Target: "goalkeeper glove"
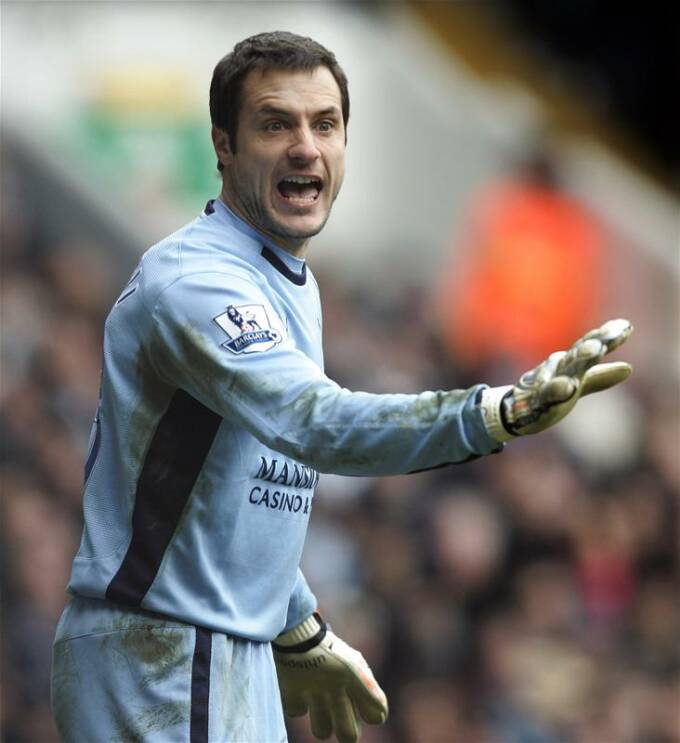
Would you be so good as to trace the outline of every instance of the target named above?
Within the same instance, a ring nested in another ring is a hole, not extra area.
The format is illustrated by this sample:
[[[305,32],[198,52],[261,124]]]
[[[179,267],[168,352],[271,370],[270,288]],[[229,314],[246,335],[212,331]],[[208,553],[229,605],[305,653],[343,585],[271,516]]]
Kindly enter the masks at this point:
[[[626,362],[598,363],[603,356],[622,345],[632,332],[633,326],[626,320],[618,319],[609,321],[577,340],[568,351],[554,353],[540,365],[522,375],[517,385],[486,389],[482,394],[481,406],[489,432],[497,441],[507,441],[516,436],[537,433],[555,424],[569,413],[580,397],[607,389],[625,380],[633,369]]]
[[[388,714],[387,700],[362,655],[336,636],[325,623],[317,612],[294,628],[279,635],[272,644],[284,710],[288,716],[302,716],[309,710],[312,730],[316,737],[326,739],[334,731],[339,743],[353,743],[359,739],[361,730],[361,718],[369,724],[384,724]]]

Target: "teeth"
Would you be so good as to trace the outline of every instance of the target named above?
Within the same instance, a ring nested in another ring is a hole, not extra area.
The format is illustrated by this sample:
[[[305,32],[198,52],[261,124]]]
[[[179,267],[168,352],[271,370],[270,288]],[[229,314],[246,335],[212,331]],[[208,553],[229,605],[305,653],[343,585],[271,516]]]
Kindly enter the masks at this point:
[[[319,179],[299,176],[293,176],[283,179],[287,182],[295,183],[300,184],[315,184],[319,182]]]

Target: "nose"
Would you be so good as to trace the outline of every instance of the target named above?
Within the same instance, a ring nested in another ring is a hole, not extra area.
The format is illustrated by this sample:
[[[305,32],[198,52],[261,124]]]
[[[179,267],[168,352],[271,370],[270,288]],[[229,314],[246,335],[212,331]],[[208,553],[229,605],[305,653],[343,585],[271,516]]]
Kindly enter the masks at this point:
[[[308,127],[301,127],[296,130],[294,142],[291,145],[288,152],[290,158],[299,161],[307,163],[312,162],[320,157],[320,153],[315,140],[312,130]]]

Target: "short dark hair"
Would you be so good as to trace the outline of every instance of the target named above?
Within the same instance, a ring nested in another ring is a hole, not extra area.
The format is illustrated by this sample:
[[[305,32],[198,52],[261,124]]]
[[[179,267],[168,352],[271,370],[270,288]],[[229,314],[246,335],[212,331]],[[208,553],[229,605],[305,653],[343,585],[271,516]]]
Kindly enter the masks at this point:
[[[251,36],[236,44],[233,50],[219,61],[214,70],[210,88],[210,112],[212,125],[227,132],[231,150],[235,153],[238,123],[241,106],[242,84],[247,74],[254,69],[270,69],[313,70],[320,66],[328,67],[340,89],[343,121],[346,129],[348,123],[350,106],[347,79],[334,54],[313,39],[282,31],[274,31]],[[222,165],[218,162],[218,169],[222,171]]]

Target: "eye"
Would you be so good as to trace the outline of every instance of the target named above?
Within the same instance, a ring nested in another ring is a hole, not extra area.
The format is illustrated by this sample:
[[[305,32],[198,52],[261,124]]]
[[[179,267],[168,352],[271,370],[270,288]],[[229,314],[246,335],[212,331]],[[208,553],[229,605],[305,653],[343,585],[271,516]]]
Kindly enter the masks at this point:
[[[273,120],[265,124],[265,130],[269,132],[279,132],[283,131],[284,127],[283,123],[279,120]]]
[[[319,131],[324,132],[328,132],[332,131],[335,127],[335,122],[328,120],[324,120],[319,123],[318,127]]]

